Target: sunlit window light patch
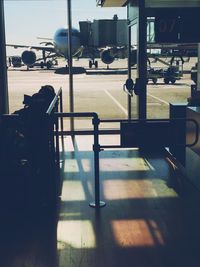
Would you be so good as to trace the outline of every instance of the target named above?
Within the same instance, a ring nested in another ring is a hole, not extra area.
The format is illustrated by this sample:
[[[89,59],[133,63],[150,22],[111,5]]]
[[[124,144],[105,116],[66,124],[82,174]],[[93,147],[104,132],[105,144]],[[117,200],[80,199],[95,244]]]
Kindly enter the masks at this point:
[[[92,197],[94,193],[94,186],[92,182],[91,181],[87,181],[87,186],[88,192]]]
[[[127,179],[116,179],[118,180],[110,179],[112,180],[107,180],[103,181],[103,192],[105,199],[109,200],[124,199],[131,199],[138,198],[136,199],[149,198],[158,198],[167,197],[172,198],[177,197],[177,196],[176,192],[172,189],[168,187],[164,181],[160,179],[141,179],[137,180]]]
[[[76,159],[67,159],[65,162],[64,168],[64,172],[70,173],[68,172],[75,173],[79,172],[79,167]]]
[[[85,172],[90,172],[92,170],[91,165],[91,160],[87,159],[83,159],[81,160],[82,168],[84,171]]]
[[[68,136],[63,140],[65,140],[64,145],[64,151],[70,152],[74,151],[74,146],[72,140],[72,138]],[[62,140],[59,142],[61,142],[60,145],[61,148],[62,146]]]
[[[152,247],[158,245],[163,245],[163,239],[159,238],[159,239],[155,237],[152,231],[152,229],[150,230],[148,225],[146,221],[144,220],[116,220],[111,222],[111,225],[113,233],[114,238],[117,245],[121,247]]]
[[[92,151],[93,145],[93,139],[89,136],[77,136],[76,139],[76,149],[78,149],[78,151]]]
[[[111,158],[101,159],[100,162],[100,167],[101,171],[113,172],[114,171],[146,171],[151,170],[150,166],[141,158],[123,158],[119,157],[121,158]]]
[[[63,182],[62,193],[62,201],[84,201],[86,198],[83,186],[81,181],[65,181]]]
[[[160,197],[177,198],[178,196],[178,195],[173,188],[168,186],[166,182],[162,179],[153,179],[151,180],[152,182],[152,186],[153,186],[157,196],[158,197],[162,198]]]
[[[59,221],[57,231],[57,238],[58,242],[64,242],[66,245],[71,247],[84,249],[85,248],[95,248],[96,246],[96,240],[95,235],[92,224],[89,220],[83,220],[79,221],[75,220],[71,220],[69,221]]]
[[[120,135],[100,135],[99,138],[100,143],[103,145],[120,145]],[[111,124],[113,128],[119,128],[120,125],[119,122],[114,122],[109,124],[110,126]],[[101,129],[105,129],[109,128],[107,123],[101,123],[100,126]]]

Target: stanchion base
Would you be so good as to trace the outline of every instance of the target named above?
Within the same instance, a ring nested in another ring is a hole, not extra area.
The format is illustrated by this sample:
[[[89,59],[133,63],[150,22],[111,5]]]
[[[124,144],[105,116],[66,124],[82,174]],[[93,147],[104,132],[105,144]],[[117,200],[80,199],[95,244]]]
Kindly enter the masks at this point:
[[[99,205],[95,205],[97,204],[95,202],[91,202],[89,205],[90,207],[95,208],[101,208],[107,205],[106,204],[106,203],[102,201],[99,201]]]

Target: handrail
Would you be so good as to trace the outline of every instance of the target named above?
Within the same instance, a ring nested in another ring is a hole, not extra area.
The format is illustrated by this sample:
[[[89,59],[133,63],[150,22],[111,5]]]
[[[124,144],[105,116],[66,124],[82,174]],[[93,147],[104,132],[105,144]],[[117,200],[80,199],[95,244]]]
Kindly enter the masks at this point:
[[[98,117],[97,113],[93,112],[72,112],[66,113],[62,112],[62,113],[57,112],[56,114],[55,112],[55,116],[59,118],[63,118],[66,117],[64,118],[69,117],[67,118],[74,117],[92,117],[98,119]]]
[[[48,108],[46,112],[47,116],[48,114],[49,116],[55,107],[58,100],[62,93],[62,89],[61,87],[53,99]]]

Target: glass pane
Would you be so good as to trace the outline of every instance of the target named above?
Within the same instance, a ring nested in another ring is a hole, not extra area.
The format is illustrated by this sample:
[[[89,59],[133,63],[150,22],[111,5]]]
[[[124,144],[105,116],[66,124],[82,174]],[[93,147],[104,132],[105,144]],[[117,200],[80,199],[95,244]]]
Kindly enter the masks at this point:
[[[135,24],[131,26],[131,55],[134,59],[134,61],[137,57],[137,49],[136,51],[137,43],[137,38],[138,40],[137,31],[137,24]],[[137,119],[138,117],[138,103],[137,103],[138,98],[134,93],[133,96],[131,99],[131,118],[133,119]],[[134,82],[138,75],[137,73],[137,69],[136,64],[132,64],[131,71],[131,78],[132,78]]]
[[[104,9],[96,6],[95,1],[87,0],[83,1],[71,1],[72,25],[72,50],[74,56],[73,61],[73,88],[74,112],[96,112],[101,119],[115,118],[127,118],[127,96],[123,89],[123,85],[127,78],[127,51],[126,47],[127,9],[126,7]],[[39,90],[41,86],[48,84],[52,85],[57,92],[61,86],[63,90],[63,104],[64,112],[70,112],[69,79],[69,74],[66,69],[68,53],[67,45],[68,41],[68,35],[67,26],[60,30],[60,25],[65,25],[67,21],[67,8],[66,1],[28,1],[5,1],[6,31],[7,44],[14,44],[14,47],[7,47],[7,57],[15,56],[15,63],[8,67],[8,79],[10,110],[12,112],[23,107],[23,98],[24,94],[31,96]],[[17,61],[27,49],[31,60],[36,55],[37,61],[29,67]],[[91,119],[75,119],[75,129],[92,129]],[[42,50],[34,49],[30,51],[25,47],[21,47],[22,44],[37,47],[45,47],[46,64],[44,61]],[[34,21],[28,30],[24,21]],[[69,130],[69,122],[66,118],[65,129]],[[47,62],[53,64],[47,71]],[[108,46],[103,42],[104,40],[111,41]],[[91,33],[91,26],[94,26],[93,37]],[[53,59],[53,54],[58,53],[55,61]],[[110,24],[109,27],[102,27],[102,23],[105,25]],[[44,24],[44,9],[46,19]],[[111,32],[111,25],[115,29]],[[113,44],[116,38],[117,45]],[[112,123],[111,128],[116,126]],[[20,28],[20,32],[15,30]],[[35,39],[39,36],[40,40]],[[13,16],[15,19],[13,25]],[[23,20],[21,15],[23,12]],[[18,49],[14,49],[19,45]]]
[[[197,57],[190,57],[192,51],[191,48],[187,49],[179,49],[177,44],[172,44],[170,49],[163,45],[162,49],[155,49],[157,44],[154,43],[154,18],[148,18],[147,38],[147,42],[155,44],[154,49],[147,49],[148,57],[148,75],[147,98],[147,118],[150,119],[158,118],[159,119],[165,118],[169,118],[169,103],[186,103],[188,98],[191,93],[191,85],[192,83],[190,71],[197,61]]]

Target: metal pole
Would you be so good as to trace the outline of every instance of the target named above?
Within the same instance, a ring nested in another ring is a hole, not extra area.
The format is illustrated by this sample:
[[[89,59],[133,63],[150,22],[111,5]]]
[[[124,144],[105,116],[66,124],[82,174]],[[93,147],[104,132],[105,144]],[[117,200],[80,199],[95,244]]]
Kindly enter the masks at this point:
[[[63,96],[62,91],[61,89],[60,98],[60,112],[63,113]],[[64,127],[63,120],[63,116],[60,121],[61,121],[61,130],[63,133]],[[62,137],[63,139],[63,134]]]
[[[99,152],[98,132],[98,125],[96,122],[94,125],[94,149],[93,147],[94,153],[94,160],[95,176],[95,206],[98,207],[100,202],[100,193],[99,176]]]
[[[95,181],[95,202],[91,202],[89,205],[94,208],[100,208],[105,206],[106,204],[105,202],[101,201],[100,200],[100,189],[99,172],[99,154],[100,150],[99,139],[99,125],[100,121],[98,117],[96,116],[95,115],[93,119],[94,133],[94,143],[93,147],[94,155],[94,163]]]
[[[67,0],[68,21],[68,60],[69,78],[69,109],[70,113],[73,112],[74,112],[74,102],[73,85],[73,77],[72,52],[72,31],[71,14],[71,0]],[[73,131],[74,131],[74,117],[70,118],[70,130]]]
[[[58,136],[59,128],[59,118],[57,117],[55,118],[53,119],[55,119],[55,123],[56,137],[56,164],[59,170],[60,155],[59,140],[59,134]],[[56,108],[56,112],[58,112],[58,105]],[[62,118],[61,119],[62,121]]]
[[[93,122],[94,132],[93,130],[94,138],[93,150],[94,152],[94,164],[95,188],[95,202],[91,202],[89,205],[94,208],[100,208],[105,206],[106,205],[105,202],[101,201],[100,200],[100,190],[99,175],[100,177],[99,170],[99,152],[101,151],[100,148],[101,148],[99,142],[99,129],[100,119],[99,119],[97,114],[93,112],[76,112],[72,113],[56,113],[56,117],[58,118],[67,117],[75,117],[79,118],[84,117],[93,117],[92,124]]]
[[[1,35],[0,42],[0,86],[0,114],[8,114],[9,112],[8,92],[7,77],[7,66],[6,53],[5,34],[5,30],[4,11],[4,1],[2,0],[0,0],[0,37]]]

